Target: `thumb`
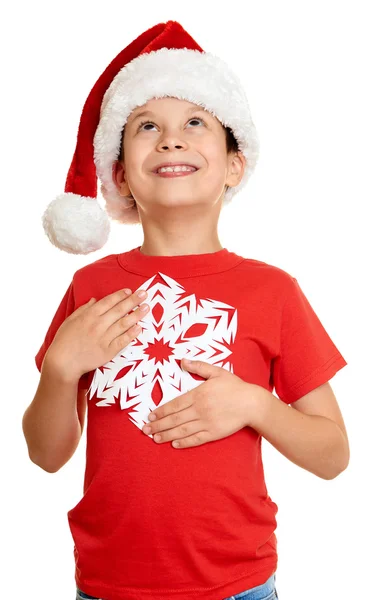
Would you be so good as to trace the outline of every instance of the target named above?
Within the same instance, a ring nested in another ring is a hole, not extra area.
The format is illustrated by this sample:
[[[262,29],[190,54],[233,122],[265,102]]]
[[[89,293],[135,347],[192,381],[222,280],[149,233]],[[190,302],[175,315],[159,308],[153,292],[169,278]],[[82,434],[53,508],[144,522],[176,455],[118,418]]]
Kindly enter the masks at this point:
[[[203,361],[196,361],[198,360],[190,361],[184,357],[181,361],[182,365],[186,371],[194,373],[206,379],[217,376],[224,370],[220,367],[218,367],[210,364]]]
[[[84,311],[87,307],[92,305],[97,302],[95,298],[89,298],[91,299],[87,302],[81,305],[74,311],[77,314]]]

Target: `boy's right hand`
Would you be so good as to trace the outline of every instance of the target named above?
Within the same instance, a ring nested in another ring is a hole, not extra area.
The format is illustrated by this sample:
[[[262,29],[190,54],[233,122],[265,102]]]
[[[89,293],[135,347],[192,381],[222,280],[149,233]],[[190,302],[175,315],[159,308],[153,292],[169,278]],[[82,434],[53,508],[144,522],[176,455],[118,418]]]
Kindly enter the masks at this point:
[[[140,307],[133,311],[147,296],[141,298],[136,294],[127,293],[122,289],[102,298],[98,301],[92,298],[73,312],[61,325],[57,331],[53,340],[46,353],[45,359],[57,369],[65,379],[78,380],[83,374],[107,363],[117,354],[134,340],[142,329],[136,325],[149,312],[149,307],[146,303],[147,311],[142,311]]]

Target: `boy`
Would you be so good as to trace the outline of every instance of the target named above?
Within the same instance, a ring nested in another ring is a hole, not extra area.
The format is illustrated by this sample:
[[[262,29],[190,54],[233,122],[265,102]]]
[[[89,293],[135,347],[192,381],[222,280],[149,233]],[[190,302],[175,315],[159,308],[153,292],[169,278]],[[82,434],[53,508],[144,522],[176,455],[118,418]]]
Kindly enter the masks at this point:
[[[348,439],[341,414],[328,380],[347,364],[328,335],[294,277],[272,265],[242,257],[221,246],[216,229],[220,210],[245,183],[257,163],[258,142],[246,99],[237,79],[222,61],[204,52],[178,23],[170,21],[146,31],[115,58],[93,87],[82,112],[76,149],[63,194],[49,205],[42,220],[48,237],[61,250],[86,254],[103,246],[110,230],[107,217],[96,203],[96,176],[100,177],[108,214],[121,223],[142,223],[144,238],[142,246],[98,260],[76,271],[35,358],[41,377],[37,393],[23,420],[30,458],[50,473],[59,470],[74,453],[83,430],[87,403],[87,456],[83,499],[67,514],[75,546],[77,598],[110,600],[163,599],[271,599],[277,596],[274,579],[277,567],[276,516],[278,508],[266,491],[261,456],[262,435],[290,460],[325,479],[334,478],[347,467],[349,456]],[[142,300],[136,295],[141,289],[147,292]]]

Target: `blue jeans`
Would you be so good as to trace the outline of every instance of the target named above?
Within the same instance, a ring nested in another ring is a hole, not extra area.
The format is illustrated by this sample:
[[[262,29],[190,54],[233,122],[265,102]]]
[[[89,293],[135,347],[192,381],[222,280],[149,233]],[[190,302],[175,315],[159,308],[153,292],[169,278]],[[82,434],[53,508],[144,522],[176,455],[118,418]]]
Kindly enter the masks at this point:
[[[260,585],[247,590],[240,593],[224,599],[222,600],[236,600],[240,599],[245,600],[278,600],[278,596],[275,585],[276,575],[277,574],[273,574],[266,582]],[[105,600],[86,594],[78,588],[76,590],[76,600]]]

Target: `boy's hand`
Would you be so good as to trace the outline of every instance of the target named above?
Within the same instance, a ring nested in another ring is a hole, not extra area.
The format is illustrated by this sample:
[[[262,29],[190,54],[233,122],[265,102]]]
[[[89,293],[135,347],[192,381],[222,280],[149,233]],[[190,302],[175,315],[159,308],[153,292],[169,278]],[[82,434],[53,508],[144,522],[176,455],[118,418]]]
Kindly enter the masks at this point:
[[[250,424],[253,407],[253,390],[255,398],[258,393],[259,386],[247,383],[237,376],[222,368],[200,361],[194,361],[188,364],[186,359],[182,359],[181,365],[188,371],[196,374],[206,379],[204,383],[174,399],[153,411],[150,415],[156,415],[157,419],[149,423],[143,427],[143,432],[148,435],[158,434],[161,439],[154,437],[157,444],[175,440],[179,442],[179,446],[173,443],[173,447],[186,448],[200,445],[229,436]]]
[[[147,310],[143,312],[140,307],[134,311],[133,309],[149,296],[142,298],[128,290],[121,289],[97,301],[94,297],[78,308],[62,323],[46,353],[45,359],[57,369],[67,379],[78,380],[83,374],[107,363],[117,354],[134,340],[141,331],[141,327],[137,328],[136,324],[145,317],[150,308],[146,304]]]

